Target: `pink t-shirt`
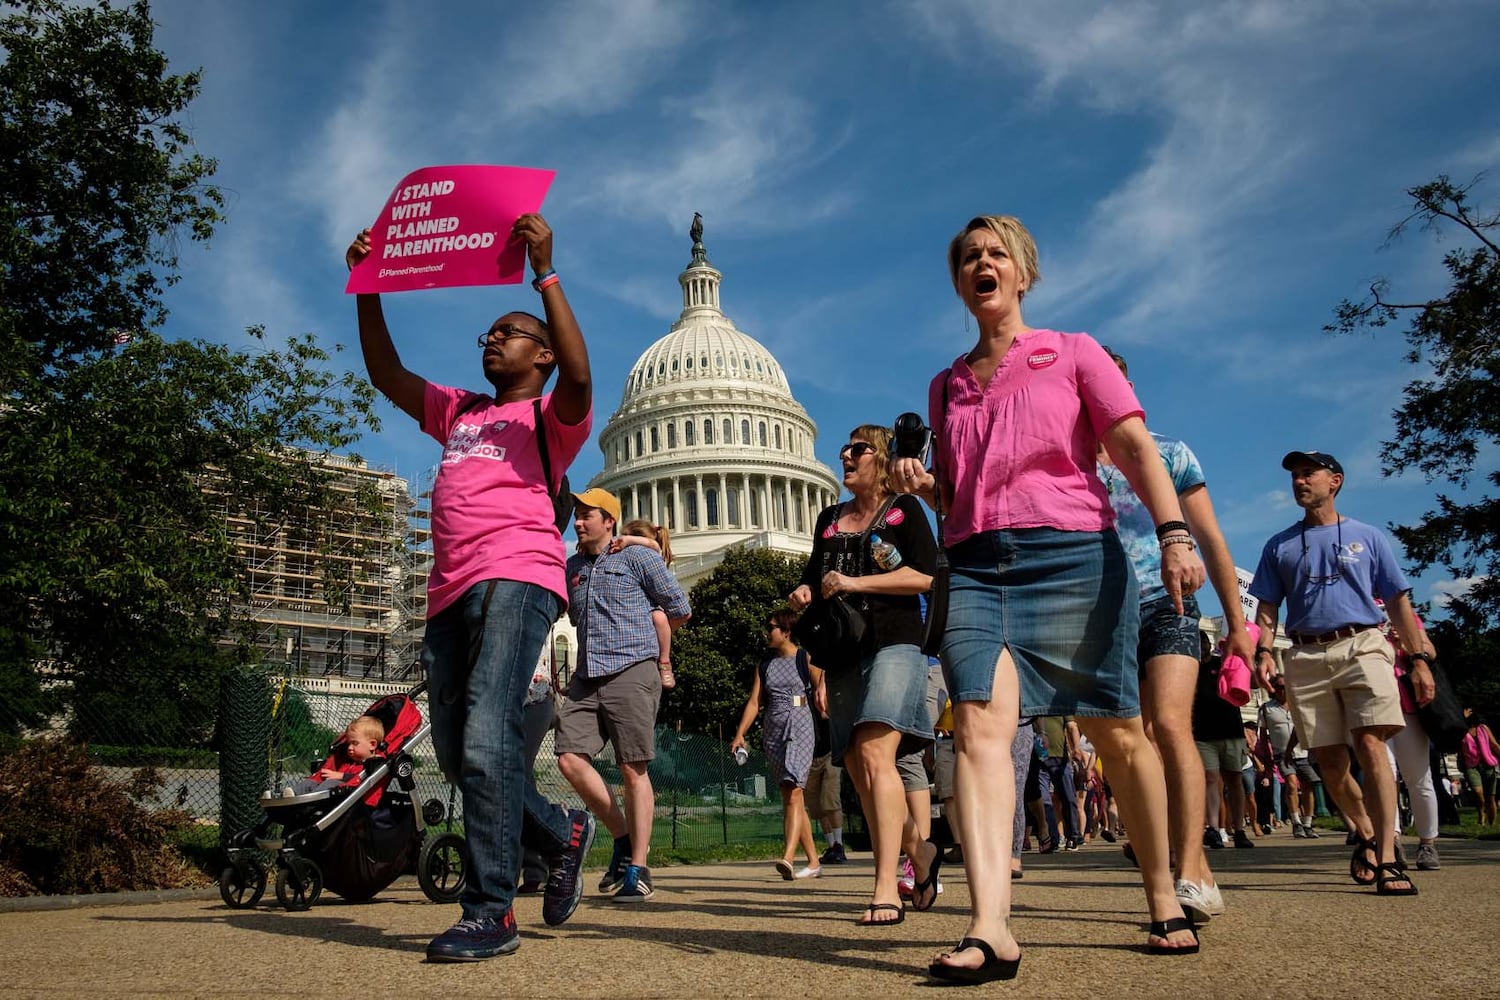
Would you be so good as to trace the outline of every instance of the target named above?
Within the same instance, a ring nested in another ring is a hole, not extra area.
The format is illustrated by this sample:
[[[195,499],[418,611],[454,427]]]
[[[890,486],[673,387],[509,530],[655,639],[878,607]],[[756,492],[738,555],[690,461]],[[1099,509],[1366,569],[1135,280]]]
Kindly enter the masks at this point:
[[[984,389],[961,355],[947,376],[947,409],[943,412],[944,374],[934,377],[929,388],[929,425],[938,430],[938,461],[946,481],[954,484],[952,507],[944,524],[945,544],[953,545],[978,532],[1015,528],[1048,527],[1073,531],[1102,531],[1116,522],[1106,489],[1097,476],[1097,440],[1122,418],[1145,415],[1130,385],[1102,347],[1088,335],[1034,329],[1018,336]]]
[[[1396,631],[1392,627],[1386,634],[1387,641],[1394,647],[1394,671],[1397,679],[1410,673],[1411,668],[1409,658],[1401,648]],[[1413,691],[1407,684],[1397,684],[1402,712],[1406,715],[1415,715],[1418,708]],[[1417,624],[1425,630],[1425,625],[1417,615]]]
[[[526,400],[501,404],[485,403],[455,417],[474,392],[427,383],[421,428],[445,446],[432,496],[432,528],[434,563],[428,582],[428,618],[435,616],[480,580],[501,579],[535,584],[551,590],[566,604],[565,554],[537,449],[534,402]],[[565,425],[553,414],[551,393],[542,396],[542,410],[554,487],[589,438],[592,412],[576,425]]]

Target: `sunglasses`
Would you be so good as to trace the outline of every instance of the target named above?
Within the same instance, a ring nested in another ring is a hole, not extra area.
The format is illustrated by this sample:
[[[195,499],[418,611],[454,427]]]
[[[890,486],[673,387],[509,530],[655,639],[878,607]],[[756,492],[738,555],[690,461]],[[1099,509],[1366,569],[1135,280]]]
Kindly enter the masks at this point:
[[[520,337],[534,341],[544,347],[549,347],[548,343],[541,337],[510,323],[501,323],[477,338],[477,343],[480,348],[487,348],[492,341],[504,342],[516,337]]]
[[[868,453],[873,453],[877,450],[874,445],[864,442],[858,442],[846,445],[839,450],[838,454],[840,458],[847,456],[856,461]]]

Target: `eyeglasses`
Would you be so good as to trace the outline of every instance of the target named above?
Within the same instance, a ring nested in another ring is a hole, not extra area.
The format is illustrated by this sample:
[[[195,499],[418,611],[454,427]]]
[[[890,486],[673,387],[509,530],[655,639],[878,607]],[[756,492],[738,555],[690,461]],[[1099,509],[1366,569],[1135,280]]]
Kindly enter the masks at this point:
[[[1327,585],[1340,581],[1342,577],[1342,519],[1336,522],[1337,540],[1333,548],[1335,571],[1332,575],[1321,575],[1309,574],[1307,583],[1315,585]],[[1306,539],[1306,527],[1305,523],[1300,526],[1301,533],[1302,559],[1306,563],[1308,555],[1308,545]]]
[[[504,342],[515,337],[520,337],[534,341],[544,347],[550,347],[542,337],[509,323],[503,323],[482,334],[477,339],[477,343],[480,348],[487,348],[492,341]]]
[[[864,442],[857,442],[846,445],[839,450],[838,454],[840,458],[847,456],[856,461],[868,453],[873,453],[877,450],[874,445]]]

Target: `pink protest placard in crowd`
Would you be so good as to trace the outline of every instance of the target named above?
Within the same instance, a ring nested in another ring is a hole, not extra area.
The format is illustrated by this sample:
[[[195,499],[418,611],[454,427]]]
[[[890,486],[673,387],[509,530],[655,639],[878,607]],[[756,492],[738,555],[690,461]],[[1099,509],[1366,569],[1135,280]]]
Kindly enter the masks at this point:
[[[524,278],[525,243],[510,240],[511,228],[521,215],[539,210],[556,171],[506,166],[478,165],[429,166],[408,174],[395,188],[371,230],[371,253],[351,271],[345,293],[379,293],[431,288],[520,283]]]

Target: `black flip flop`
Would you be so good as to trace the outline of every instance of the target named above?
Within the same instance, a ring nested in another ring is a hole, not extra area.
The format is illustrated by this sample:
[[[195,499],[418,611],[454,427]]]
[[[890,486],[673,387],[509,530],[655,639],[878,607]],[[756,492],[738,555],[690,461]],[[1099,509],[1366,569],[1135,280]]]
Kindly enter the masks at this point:
[[[1020,962],[1020,957],[1008,960],[999,959],[987,941],[973,937],[965,937],[954,947],[953,952],[971,949],[979,950],[984,957],[983,963],[977,968],[969,968],[936,961],[929,964],[928,971],[931,978],[957,985],[979,985],[995,981],[1015,979]]]
[[[1166,939],[1171,933],[1186,930],[1193,934],[1194,942],[1190,947],[1173,947],[1161,944],[1147,946],[1148,952],[1153,955],[1186,955],[1197,954],[1200,949],[1196,927],[1190,918],[1183,917],[1160,921],[1154,921],[1149,924],[1148,935]]]
[[[862,919],[857,921],[857,925],[861,927],[886,927],[901,924],[905,917],[905,904],[875,903],[868,906],[866,910],[867,915],[872,916],[875,911],[888,911],[897,913],[897,917],[893,920],[883,921],[866,920]]]
[[[935,904],[938,898],[937,886],[939,873],[942,863],[942,852],[934,842],[929,840],[925,842],[933,847],[934,854],[927,877],[923,880],[914,882],[912,890],[912,908],[920,913],[930,910]],[[927,900],[926,905],[921,905],[920,901],[924,899],[929,890],[932,896]]]

